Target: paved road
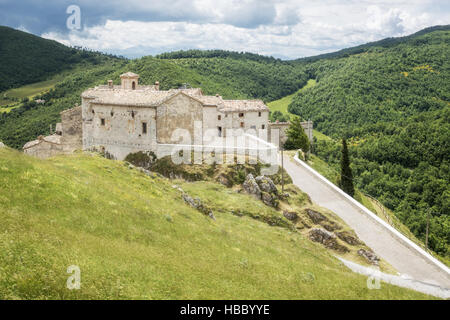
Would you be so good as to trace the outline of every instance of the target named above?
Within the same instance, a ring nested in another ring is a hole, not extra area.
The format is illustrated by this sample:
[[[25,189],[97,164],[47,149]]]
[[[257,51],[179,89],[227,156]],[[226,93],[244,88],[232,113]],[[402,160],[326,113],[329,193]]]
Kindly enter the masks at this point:
[[[375,253],[393,266],[402,276],[411,278],[420,281],[441,286],[445,288],[450,288],[450,276],[445,272],[427,260],[414,250],[407,246],[391,233],[371,218],[364,214],[348,201],[306,169],[286,157],[285,156],[284,167],[293,180],[293,183],[310,196],[312,201],[321,206],[331,210],[346,222],[356,233],[360,239],[366,243]]]

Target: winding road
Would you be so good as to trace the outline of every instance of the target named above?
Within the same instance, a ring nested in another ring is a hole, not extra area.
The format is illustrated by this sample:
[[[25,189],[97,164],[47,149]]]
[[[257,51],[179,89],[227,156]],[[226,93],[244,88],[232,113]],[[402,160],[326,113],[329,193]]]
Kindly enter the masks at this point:
[[[313,202],[332,211],[345,221],[356,233],[360,239],[366,243],[377,255],[389,263],[399,272],[402,277],[412,279],[426,283],[439,286],[443,288],[450,289],[450,276],[448,272],[448,268],[440,267],[431,261],[391,232],[384,226],[366,214],[345,197],[331,187],[325,182],[319,176],[303,165],[299,164],[294,160],[284,157],[284,167],[287,172],[292,178],[294,184],[304,192],[308,194]]]

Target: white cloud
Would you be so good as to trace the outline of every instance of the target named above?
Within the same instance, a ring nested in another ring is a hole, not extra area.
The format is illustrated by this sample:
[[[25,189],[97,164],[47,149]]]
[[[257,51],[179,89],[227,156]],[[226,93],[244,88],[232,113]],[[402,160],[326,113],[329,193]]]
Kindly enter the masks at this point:
[[[321,1],[286,0],[263,1],[249,0],[241,1],[195,0],[188,5],[195,12],[198,19],[182,21],[128,21],[116,19],[109,19],[98,25],[85,27],[82,31],[74,31],[67,33],[47,32],[42,36],[68,44],[81,46],[103,51],[132,55],[153,54],[167,51],[196,48],[203,49],[221,49],[252,52],[286,58],[295,58],[328,52],[391,36],[405,35],[419,30],[425,27],[438,24],[449,24],[450,14],[445,11],[434,10],[437,1],[415,1],[412,6],[410,1],[400,0],[392,2],[372,1],[333,0]],[[176,7],[182,7],[183,1],[176,1]]]
[[[15,29],[25,32],[30,33],[30,32],[25,26],[21,25]]]

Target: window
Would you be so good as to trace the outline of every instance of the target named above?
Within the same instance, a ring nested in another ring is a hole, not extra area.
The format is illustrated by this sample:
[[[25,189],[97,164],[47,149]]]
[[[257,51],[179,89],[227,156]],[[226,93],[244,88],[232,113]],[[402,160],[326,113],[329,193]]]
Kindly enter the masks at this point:
[[[244,117],[244,113],[239,113],[239,117]]]
[[[218,137],[222,137],[222,127],[218,127]]]
[[[132,83],[132,90],[135,90],[136,89],[136,85],[134,81]]]
[[[245,127],[244,126],[244,122],[241,122],[240,125],[241,128]]]
[[[261,117],[262,113],[260,112],[258,112],[258,117]]]
[[[103,118],[99,119],[101,120],[101,126],[105,126],[105,119]]]
[[[146,122],[142,122],[142,134],[147,134],[147,124]]]
[[[265,125],[263,123],[262,128],[263,129],[265,129]]]
[[[218,120],[221,120],[221,115],[218,115]]]

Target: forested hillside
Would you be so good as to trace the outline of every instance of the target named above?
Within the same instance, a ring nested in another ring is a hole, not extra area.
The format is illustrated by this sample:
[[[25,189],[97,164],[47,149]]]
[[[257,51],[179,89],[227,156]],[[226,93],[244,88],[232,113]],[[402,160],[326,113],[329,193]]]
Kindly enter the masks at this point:
[[[70,48],[55,41],[44,39],[34,35],[7,27],[0,26],[0,92],[10,88],[43,80],[59,72],[70,68],[79,63],[98,64],[105,56],[98,53]]]
[[[450,28],[446,26],[432,32],[423,32],[389,45],[367,45],[362,52],[338,58],[322,59],[312,63],[302,62],[309,74],[317,80],[317,85],[296,95],[289,107],[289,111],[314,121],[316,129],[337,139],[344,136],[349,138],[353,172],[358,188],[376,197],[395,212],[417,237],[425,240],[426,216],[428,209],[431,215],[429,244],[431,248],[443,255],[449,255],[450,231],[450,64]],[[319,141],[315,149],[319,156],[331,164],[338,165],[340,142]]]

